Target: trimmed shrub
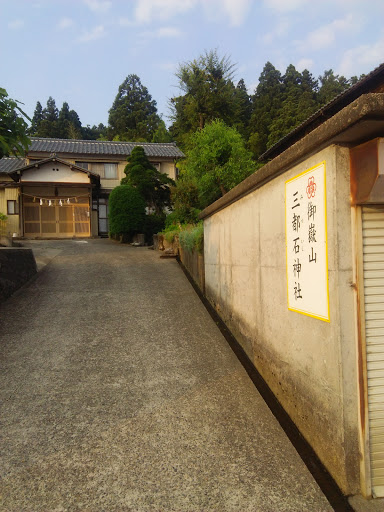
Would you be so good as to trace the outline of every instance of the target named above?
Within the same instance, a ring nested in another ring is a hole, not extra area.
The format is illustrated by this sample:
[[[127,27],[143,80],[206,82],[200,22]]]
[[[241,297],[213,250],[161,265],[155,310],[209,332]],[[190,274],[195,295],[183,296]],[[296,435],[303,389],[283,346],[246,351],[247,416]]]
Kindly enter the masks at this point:
[[[136,189],[126,185],[120,185],[112,190],[109,199],[109,224],[110,236],[117,239],[121,236],[123,241],[129,241],[133,235],[143,231],[145,219],[145,209],[146,205],[144,200]]]

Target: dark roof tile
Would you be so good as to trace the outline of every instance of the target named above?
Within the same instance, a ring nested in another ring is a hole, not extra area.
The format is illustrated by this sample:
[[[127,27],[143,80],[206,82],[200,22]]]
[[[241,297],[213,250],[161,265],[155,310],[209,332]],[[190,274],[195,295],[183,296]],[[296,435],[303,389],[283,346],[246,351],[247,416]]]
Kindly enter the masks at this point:
[[[136,145],[144,148],[145,154],[149,157],[183,158],[185,155],[176,145],[176,143],[144,143],[108,141],[80,140],[31,137],[31,144],[28,152],[67,154],[72,153],[80,155],[115,155],[128,156]]]
[[[13,157],[3,157],[0,161],[0,173],[10,173],[24,166],[25,164],[25,159]]]

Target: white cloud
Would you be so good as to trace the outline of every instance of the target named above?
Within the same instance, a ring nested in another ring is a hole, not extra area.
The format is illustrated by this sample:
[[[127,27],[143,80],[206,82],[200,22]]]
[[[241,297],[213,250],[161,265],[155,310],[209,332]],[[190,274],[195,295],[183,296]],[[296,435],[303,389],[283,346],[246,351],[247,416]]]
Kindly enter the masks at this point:
[[[182,34],[181,30],[175,27],[162,27],[155,31],[155,33],[156,37],[163,38],[176,38],[181,36]]]
[[[264,0],[264,5],[268,8],[272,9],[280,13],[284,13],[296,10],[304,6],[304,4],[309,3],[308,0]]]
[[[262,36],[262,40],[264,44],[272,44],[275,40],[280,38],[284,36],[288,33],[290,27],[290,23],[286,19],[282,19],[276,23],[276,25],[272,31]]]
[[[146,31],[139,34],[142,44],[152,39],[158,39],[177,38],[181,37],[183,34],[179,28],[173,27],[161,27],[157,29],[150,31]]]
[[[251,4],[251,0],[222,0],[221,2],[219,1],[217,6],[221,8],[229,19],[231,26],[241,26],[245,20],[250,8]]]
[[[17,30],[23,28],[25,24],[24,20],[18,19],[17,19],[8,23],[8,28],[12,29],[13,30]]]
[[[247,91],[249,95],[253,95],[254,94],[257,87],[259,83],[259,81],[257,81],[249,84],[247,88]]]
[[[177,65],[175,62],[169,61],[162,61],[164,62],[159,62],[157,65],[158,68],[162,70],[173,72],[177,69]]]
[[[217,20],[219,15],[227,18],[231,26],[240,26],[244,21],[252,4],[252,0],[157,0],[137,0],[135,11],[135,18],[138,23],[148,23],[159,20],[165,21],[184,13],[200,5],[203,7],[204,15],[211,20]]]
[[[131,27],[136,25],[134,21],[130,18],[129,18],[121,17],[123,18],[119,18],[117,23],[121,26],[124,27]]]
[[[69,28],[74,25],[74,21],[71,18],[65,17],[59,21],[58,26],[59,29],[65,29]]]
[[[138,23],[148,23],[154,20],[160,20],[162,21],[167,20],[179,14],[188,11],[197,4],[197,0],[137,0],[135,11],[135,18]]]
[[[326,48],[335,43],[336,36],[346,32],[355,33],[359,28],[359,23],[352,14],[349,14],[343,18],[335,20],[327,25],[324,25],[309,33],[305,41],[300,44],[305,51],[312,50],[317,50]]]
[[[105,35],[106,34],[104,26],[100,25],[95,27],[91,30],[90,31],[86,31],[78,38],[78,42],[83,42],[81,43],[93,41],[99,39]]]
[[[84,0],[84,3],[88,6],[91,11],[98,13],[104,13],[108,11],[111,7],[112,6],[112,2],[108,0]]]
[[[312,59],[308,58],[303,58],[297,62],[296,66],[295,66],[298,71],[301,72],[305,69],[309,70],[314,65],[314,61]]]
[[[340,65],[337,70],[337,72],[343,75],[348,76],[360,74],[367,70],[370,71],[383,62],[384,48],[384,36],[382,36],[374,44],[364,45],[360,45],[345,52],[342,58]]]

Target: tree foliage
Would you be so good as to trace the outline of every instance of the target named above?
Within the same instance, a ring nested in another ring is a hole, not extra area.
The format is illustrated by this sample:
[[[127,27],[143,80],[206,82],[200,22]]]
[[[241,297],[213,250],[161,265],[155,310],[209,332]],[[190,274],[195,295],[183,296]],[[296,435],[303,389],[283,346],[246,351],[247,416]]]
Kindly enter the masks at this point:
[[[133,235],[142,231],[145,220],[145,202],[137,189],[126,185],[121,185],[113,189],[109,197],[109,229],[111,238],[123,237],[123,241],[128,241]]]
[[[221,120],[216,120],[206,125],[203,130],[198,130],[191,138],[185,172],[190,179],[194,180],[198,188],[201,207],[205,207],[227,192],[256,170],[256,165],[252,159],[251,153],[245,148],[244,141],[237,130],[228,126]]]
[[[160,118],[159,124],[153,135],[152,140],[151,142],[156,143],[167,143],[172,142],[172,138],[169,132],[166,127],[165,122],[161,119]]]
[[[174,181],[165,174],[157,170],[149,161],[145,154],[144,149],[140,146],[136,146],[132,151],[124,171],[126,177],[121,180],[121,185],[128,185],[135,188],[143,198],[149,208],[154,210],[159,214],[163,213],[164,208],[170,205],[170,186],[174,185]]]
[[[30,121],[30,119],[19,106],[19,102],[10,98],[6,90],[0,87],[0,157],[12,155],[23,155],[27,152],[30,141],[27,135],[28,131],[28,126],[23,117]]]
[[[184,95],[172,98],[170,103],[173,123],[171,133],[181,140],[183,135],[192,133],[198,128],[203,129],[206,123],[218,118],[223,119],[228,125],[233,123],[236,110],[235,89],[232,81],[235,67],[228,57],[219,57],[217,50],[206,52],[197,59],[180,65],[176,75],[179,81],[179,87]]]
[[[118,140],[137,141],[150,142],[160,122],[160,118],[157,113],[156,101],[153,100],[146,87],[142,85],[140,78],[136,75],[132,74],[127,76],[123,83],[119,86],[118,93],[109,112],[109,135],[110,139],[118,137]]]

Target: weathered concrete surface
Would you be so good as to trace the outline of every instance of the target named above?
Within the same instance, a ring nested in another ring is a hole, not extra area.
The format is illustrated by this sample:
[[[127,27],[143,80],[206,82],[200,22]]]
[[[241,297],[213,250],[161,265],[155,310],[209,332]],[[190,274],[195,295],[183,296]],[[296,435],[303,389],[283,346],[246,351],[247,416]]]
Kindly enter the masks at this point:
[[[52,257],[39,276],[0,307],[0,386],[2,446],[0,472],[0,509],[6,511],[168,511],[229,511],[244,512],[309,511],[324,512],[332,509],[206,311],[176,262],[160,259],[156,251],[122,245],[106,240],[91,240],[87,243],[73,241],[57,242],[30,242],[35,249],[48,248]]]
[[[0,303],[22,286],[37,273],[36,263],[31,249],[27,248],[5,247],[0,247]]]

